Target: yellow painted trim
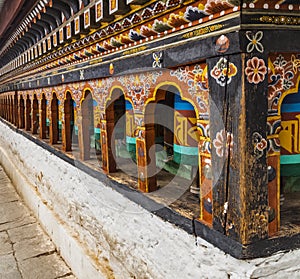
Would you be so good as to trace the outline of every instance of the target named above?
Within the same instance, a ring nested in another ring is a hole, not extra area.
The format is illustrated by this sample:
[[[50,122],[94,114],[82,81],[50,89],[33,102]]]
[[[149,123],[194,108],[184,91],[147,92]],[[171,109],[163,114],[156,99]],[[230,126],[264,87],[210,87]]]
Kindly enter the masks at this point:
[[[267,154],[267,157],[279,156],[281,153],[279,152],[274,152],[270,154]]]
[[[107,104],[110,99],[111,101],[112,94],[115,89],[120,89],[122,92],[124,96],[125,100],[129,101],[132,105],[133,109],[134,107],[134,105],[131,99],[127,97],[125,93],[125,89],[121,86],[119,85],[115,85],[111,87],[109,94],[107,97],[104,105],[105,109],[107,108]]]
[[[93,101],[94,100],[93,93],[93,91],[91,87],[86,87],[82,90],[83,92],[83,93],[79,102],[81,107],[82,103],[85,99],[85,94],[88,90],[92,96]]]
[[[269,121],[274,121],[279,120],[282,118],[278,115],[274,116],[268,116],[267,119]]]
[[[187,101],[193,106],[196,113],[196,116],[197,120],[201,120],[197,117],[199,117],[199,113],[197,108],[193,101],[193,100],[187,98],[183,96],[183,93],[180,87],[177,83],[170,81],[166,81],[159,83],[155,88],[153,94],[153,96],[147,100],[146,99],[145,105],[143,111],[144,114],[145,112],[145,110],[148,103],[152,101],[155,101],[156,97],[156,94],[159,89],[165,85],[172,86],[173,86],[179,90],[180,96],[182,100]]]
[[[270,139],[279,138],[279,134],[271,134],[273,135],[269,135],[268,134],[267,139]]]

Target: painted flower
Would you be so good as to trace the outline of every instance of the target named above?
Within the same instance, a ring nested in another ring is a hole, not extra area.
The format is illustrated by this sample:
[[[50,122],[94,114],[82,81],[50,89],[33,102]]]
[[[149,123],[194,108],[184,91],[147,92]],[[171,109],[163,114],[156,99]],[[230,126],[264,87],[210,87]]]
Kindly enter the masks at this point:
[[[216,138],[213,140],[213,144],[216,150],[216,152],[217,156],[221,157],[221,158],[225,156],[226,158],[228,155],[230,150],[230,154],[232,152],[233,144],[233,134],[229,132],[226,132],[225,129],[222,129],[221,131],[216,134]]]
[[[297,70],[300,70],[300,59],[298,59],[294,56],[296,55],[292,55],[291,57],[291,61],[293,66],[293,70],[295,74],[299,71]]]
[[[232,63],[228,62],[226,58],[221,58],[210,72],[212,77],[214,78],[219,85],[224,86],[227,84],[225,83],[229,84],[234,76],[237,74],[237,67]]]
[[[276,56],[276,59],[273,64],[277,67],[282,68],[284,68],[287,64],[287,62],[284,57],[280,54],[277,58]]]
[[[153,68],[161,68],[162,66],[161,61],[162,63],[162,52],[158,52],[160,53],[153,53],[153,60],[154,58],[153,65],[152,63]]]
[[[247,77],[248,82],[251,83],[257,84],[263,81],[267,72],[267,68],[263,59],[259,59],[258,57],[253,57],[253,58],[248,60],[247,62],[247,66],[245,70],[245,73]]]
[[[254,147],[254,154],[255,154],[257,158],[261,158],[263,155],[263,151],[267,148],[268,144],[267,140],[260,134],[258,132],[254,132],[252,139]]]
[[[227,67],[222,70],[222,73],[225,77],[227,74],[228,78],[230,78],[236,75],[237,73],[237,68],[233,63],[229,63],[228,68]]]
[[[261,53],[265,52],[264,51],[264,48],[261,42],[259,41],[261,41],[263,37],[263,33],[262,31],[258,31],[258,32],[254,34],[250,31],[246,32],[246,34],[247,39],[251,42],[247,45],[247,52],[250,53],[254,50],[256,50]]]

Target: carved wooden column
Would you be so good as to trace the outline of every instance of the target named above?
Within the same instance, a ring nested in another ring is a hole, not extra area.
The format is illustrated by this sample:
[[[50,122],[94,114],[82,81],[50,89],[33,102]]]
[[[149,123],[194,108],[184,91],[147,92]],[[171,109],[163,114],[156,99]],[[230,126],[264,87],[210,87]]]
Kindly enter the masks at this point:
[[[31,101],[29,95],[27,95],[26,103],[25,108],[25,129],[26,131],[30,131],[31,127],[31,112],[32,114]]]
[[[113,138],[113,133],[115,124],[114,123],[114,104],[112,103],[106,110],[106,116],[105,114],[106,119],[101,121],[101,146],[102,152],[103,170],[108,173],[111,173],[116,172],[115,150],[115,142]]]
[[[157,190],[156,167],[155,153],[154,155],[149,152],[155,152],[155,149],[150,150],[151,147],[155,145],[155,125],[149,121],[149,123],[141,127],[138,127],[137,130],[138,137],[136,141],[136,153],[138,169],[138,187],[141,191],[146,192],[151,192]],[[154,119],[154,115],[148,115],[146,116],[150,119]]]
[[[54,93],[52,100],[51,99],[50,113],[49,117],[50,119],[49,136],[50,140],[50,144],[55,144],[58,142],[59,136],[58,121],[59,115],[59,111],[58,100],[55,94]]]
[[[21,93],[19,97],[18,108],[18,128],[23,129],[25,126],[25,119],[24,115],[25,111],[25,107],[24,100],[22,95]]]
[[[70,93],[69,94],[68,92],[67,97],[64,101],[64,120],[62,124],[62,149],[65,151],[71,151],[72,149],[72,121],[74,121],[74,119],[72,118],[73,102]]]
[[[45,96],[44,94],[43,96],[40,103],[39,110],[39,116],[40,114],[39,121],[39,125],[40,129],[39,134],[40,138],[45,139],[46,137],[46,132],[47,126],[46,128],[47,111],[47,106]]]
[[[37,99],[36,94],[33,99],[32,106],[32,113],[31,122],[32,120],[31,128],[32,134],[37,134],[37,132],[39,124],[39,103]]]
[[[13,96],[13,124],[18,127],[18,96],[16,91]]]
[[[208,60],[209,69],[210,103],[210,132],[212,149],[213,215],[213,228],[229,236],[242,244],[247,244],[268,237],[268,222],[269,218],[267,178],[266,143],[266,118],[267,104],[266,100],[267,82],[266,76],[267,70],[266,65],[267,61],[266,57],[257,58],[242,54],[215,58]],[[262,73],[257,76],[261,79],[254,82],[251,78],[258,71]]]

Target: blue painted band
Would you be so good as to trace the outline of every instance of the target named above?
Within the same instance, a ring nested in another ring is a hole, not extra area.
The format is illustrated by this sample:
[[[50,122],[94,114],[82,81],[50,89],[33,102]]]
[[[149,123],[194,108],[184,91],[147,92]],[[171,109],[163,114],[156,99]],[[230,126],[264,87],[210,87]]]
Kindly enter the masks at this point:
[[[300,112],[300,103],[296,103],[292,104],[282,104],[281,111],[284,112]]]

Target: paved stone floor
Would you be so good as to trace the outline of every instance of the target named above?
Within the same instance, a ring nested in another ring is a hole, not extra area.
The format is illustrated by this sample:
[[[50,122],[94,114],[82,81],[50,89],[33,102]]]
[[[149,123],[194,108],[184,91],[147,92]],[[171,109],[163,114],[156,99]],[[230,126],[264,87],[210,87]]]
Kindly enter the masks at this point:
[[[58,278],[71,279],[76,279],[70,269],[60,256],[51,240],[42,229],[33,215],[17,193],[1,166],[0,167],[0,279],[54,279]]]

